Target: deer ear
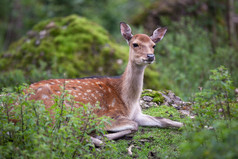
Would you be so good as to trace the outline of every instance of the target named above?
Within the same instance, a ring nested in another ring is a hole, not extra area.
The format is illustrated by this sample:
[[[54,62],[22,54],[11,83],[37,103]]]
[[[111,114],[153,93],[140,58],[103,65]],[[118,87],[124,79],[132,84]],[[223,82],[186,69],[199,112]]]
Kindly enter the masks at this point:
[[[158,28],[154,31],[152,36],[150,37],[153,42],[156,43],[163,39],[164,36],[167,30],[167,28],[165,27],[161,28]]]
[[[126,42],[129,42],[133,35],[132,34],[131,29],[129,25],[123,22],[120,23],[120,28],[122,36],[128,41]]]

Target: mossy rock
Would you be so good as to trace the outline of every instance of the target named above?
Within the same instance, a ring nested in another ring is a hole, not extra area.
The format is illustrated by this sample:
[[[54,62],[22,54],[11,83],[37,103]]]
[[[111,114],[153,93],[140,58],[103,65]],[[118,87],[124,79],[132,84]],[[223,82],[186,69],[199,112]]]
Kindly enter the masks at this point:
[[[161,93],[161,92],[153,90],[150,90],[146,89],[145,91],[144,89],[141,95],[141,97],[148,96],[153,98],[152,102],[154,102],[158,104],[164,103],[164,98],[162,94]]]
[[[122,73],[128,57],[128,48],[117,44],[111,39],[107,31],[103,28],[95,23],[90,21],[85,18],[74,15],[62,18],[55,18],[43,21],[33,27],[33,29],[27,33],[27,35],[11,45],[8,51],[0,55],[1,56],[0,65],[0,70],[3,70],[8,73],[15,70],[22,70],[25,76],[31,76],[34,69],[40,69],[43,71],[47,71],[51,74],[59,74],[63,76],[64,72],[66,77],[75,78],[94,75],[116,75]]]
[[[111,40],[109,33],[102,27],[95,23],[77,15],[73,15],[66,17],[56,18],[45,20],[34,26],[32,30],[19,40],[12,44],[6,52],[0,54],[0,72],[2,76],[0,78],[0,87],[12,86],[25,82],[29,83],[50,78],[77,78],[91,76],[116,76],[122,74],[128,62],[129,51],[129,47],[127,46],[118,45],[112,38]],[[146,70],[145,76],[145,85],[151,88],[157,88],[158,84],[157,80],[159,76],[154,65]],[[17,80],[18,76],[22,79],[19,81]]]

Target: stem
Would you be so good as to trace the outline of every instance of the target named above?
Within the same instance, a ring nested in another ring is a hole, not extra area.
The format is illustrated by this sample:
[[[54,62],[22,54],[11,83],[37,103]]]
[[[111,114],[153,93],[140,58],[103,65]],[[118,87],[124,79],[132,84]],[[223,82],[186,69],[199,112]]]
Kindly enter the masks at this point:
[[[22,134],[22,138],[24,144],[24,134],[23,136],[24,130],[24,120],[23,109],[23,105],[21,104],[21,119],[23,120],[21,120]],[[20,101],[20,103],[23,103],[21,101]]]
[[[39,117],[36,110],[35,105],[34,103],[33,105],[33,109],[36,115],[37,121],[36,119],[37,130],[37,134],[39,134]]]
[[[63,112],[63,107],[65,99],[65,92],[66,88],[65,90],[66,85],[65,78],[64,80],[63,89],[63,91],[62,95],[63,93],[61,104],[61,108],[60,119],[61,119],[62,118]],[[61,120],[59,122],[58,130],[61,126]]]
[[[230,121],[231,119],[230,106],[228,99],[228,92],[226,90],[226,96],[225,94],[226,99],[227,109],[227,114],[229,118]]]
[[[86,131],[89,121],[90,117],[91,119],[91,114],[90,116],[91,113],[89,113],[87,118],[86,125],[84,126],[82,135],[80,139],[80,143],[83,142],[83,141]],[[77,151],[78,145],[75,149],[74,153],[73,154],[73,159],[75,156]]]
[[[225,121],[226,119],[226,114],[221,101],[220,97],[218,97],[218,100],[222,110],[224,117]]]
[[[6,108],[7,113],[7,117],[8,123],[10,123],[10,119],[9,114],[8,104],[4,104]]]
[[[73,109],[74,103],[73,99],[71,97],[71,104],[70,102],[71,109],[70,113],[72,114],[73,113]],[[69,122],[70,118],[71,117],[66,117],[66,122]]]

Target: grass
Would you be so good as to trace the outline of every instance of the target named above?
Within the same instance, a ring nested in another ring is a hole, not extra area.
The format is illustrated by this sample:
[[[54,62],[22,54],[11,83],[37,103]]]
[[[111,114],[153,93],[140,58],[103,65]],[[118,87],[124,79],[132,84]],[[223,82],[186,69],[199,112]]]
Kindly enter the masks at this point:
[[[172,158],[178,158],[180,153],[179,147],[179,143],[185,140],[182,134],[182,130],[172,128],[168,129],[159,128],[151,127],[139,127],[139,130],[134,134],[113,142],[116,150],[114,154],[112,154],[112,158],[136,158],[140,159],[147,158],[163,158],[161,159],[167,158],[171,159]],[[152,107],[145,110],[144,109],[144,113],[150,115],[154,116],[158,116],[168,118],[182,122],[187,119],[183,118],[180,118],[180,114],[175,108],[166,106],[160,106],[158,107]],[[128,155],[128,146],[135,145],[132,148],[132,155]]]

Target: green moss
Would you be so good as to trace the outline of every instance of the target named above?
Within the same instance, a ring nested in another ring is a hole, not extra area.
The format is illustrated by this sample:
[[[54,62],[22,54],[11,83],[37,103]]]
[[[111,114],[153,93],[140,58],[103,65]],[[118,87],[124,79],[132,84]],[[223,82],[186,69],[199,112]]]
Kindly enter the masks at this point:
[[[141,96],[143,97],[144,96],[149,96],[153,98],[153,102],[159,103],[163,103],[164,102],[164,98],[160,92],[159,91],[151,90],[145,90],[143,91]]]

